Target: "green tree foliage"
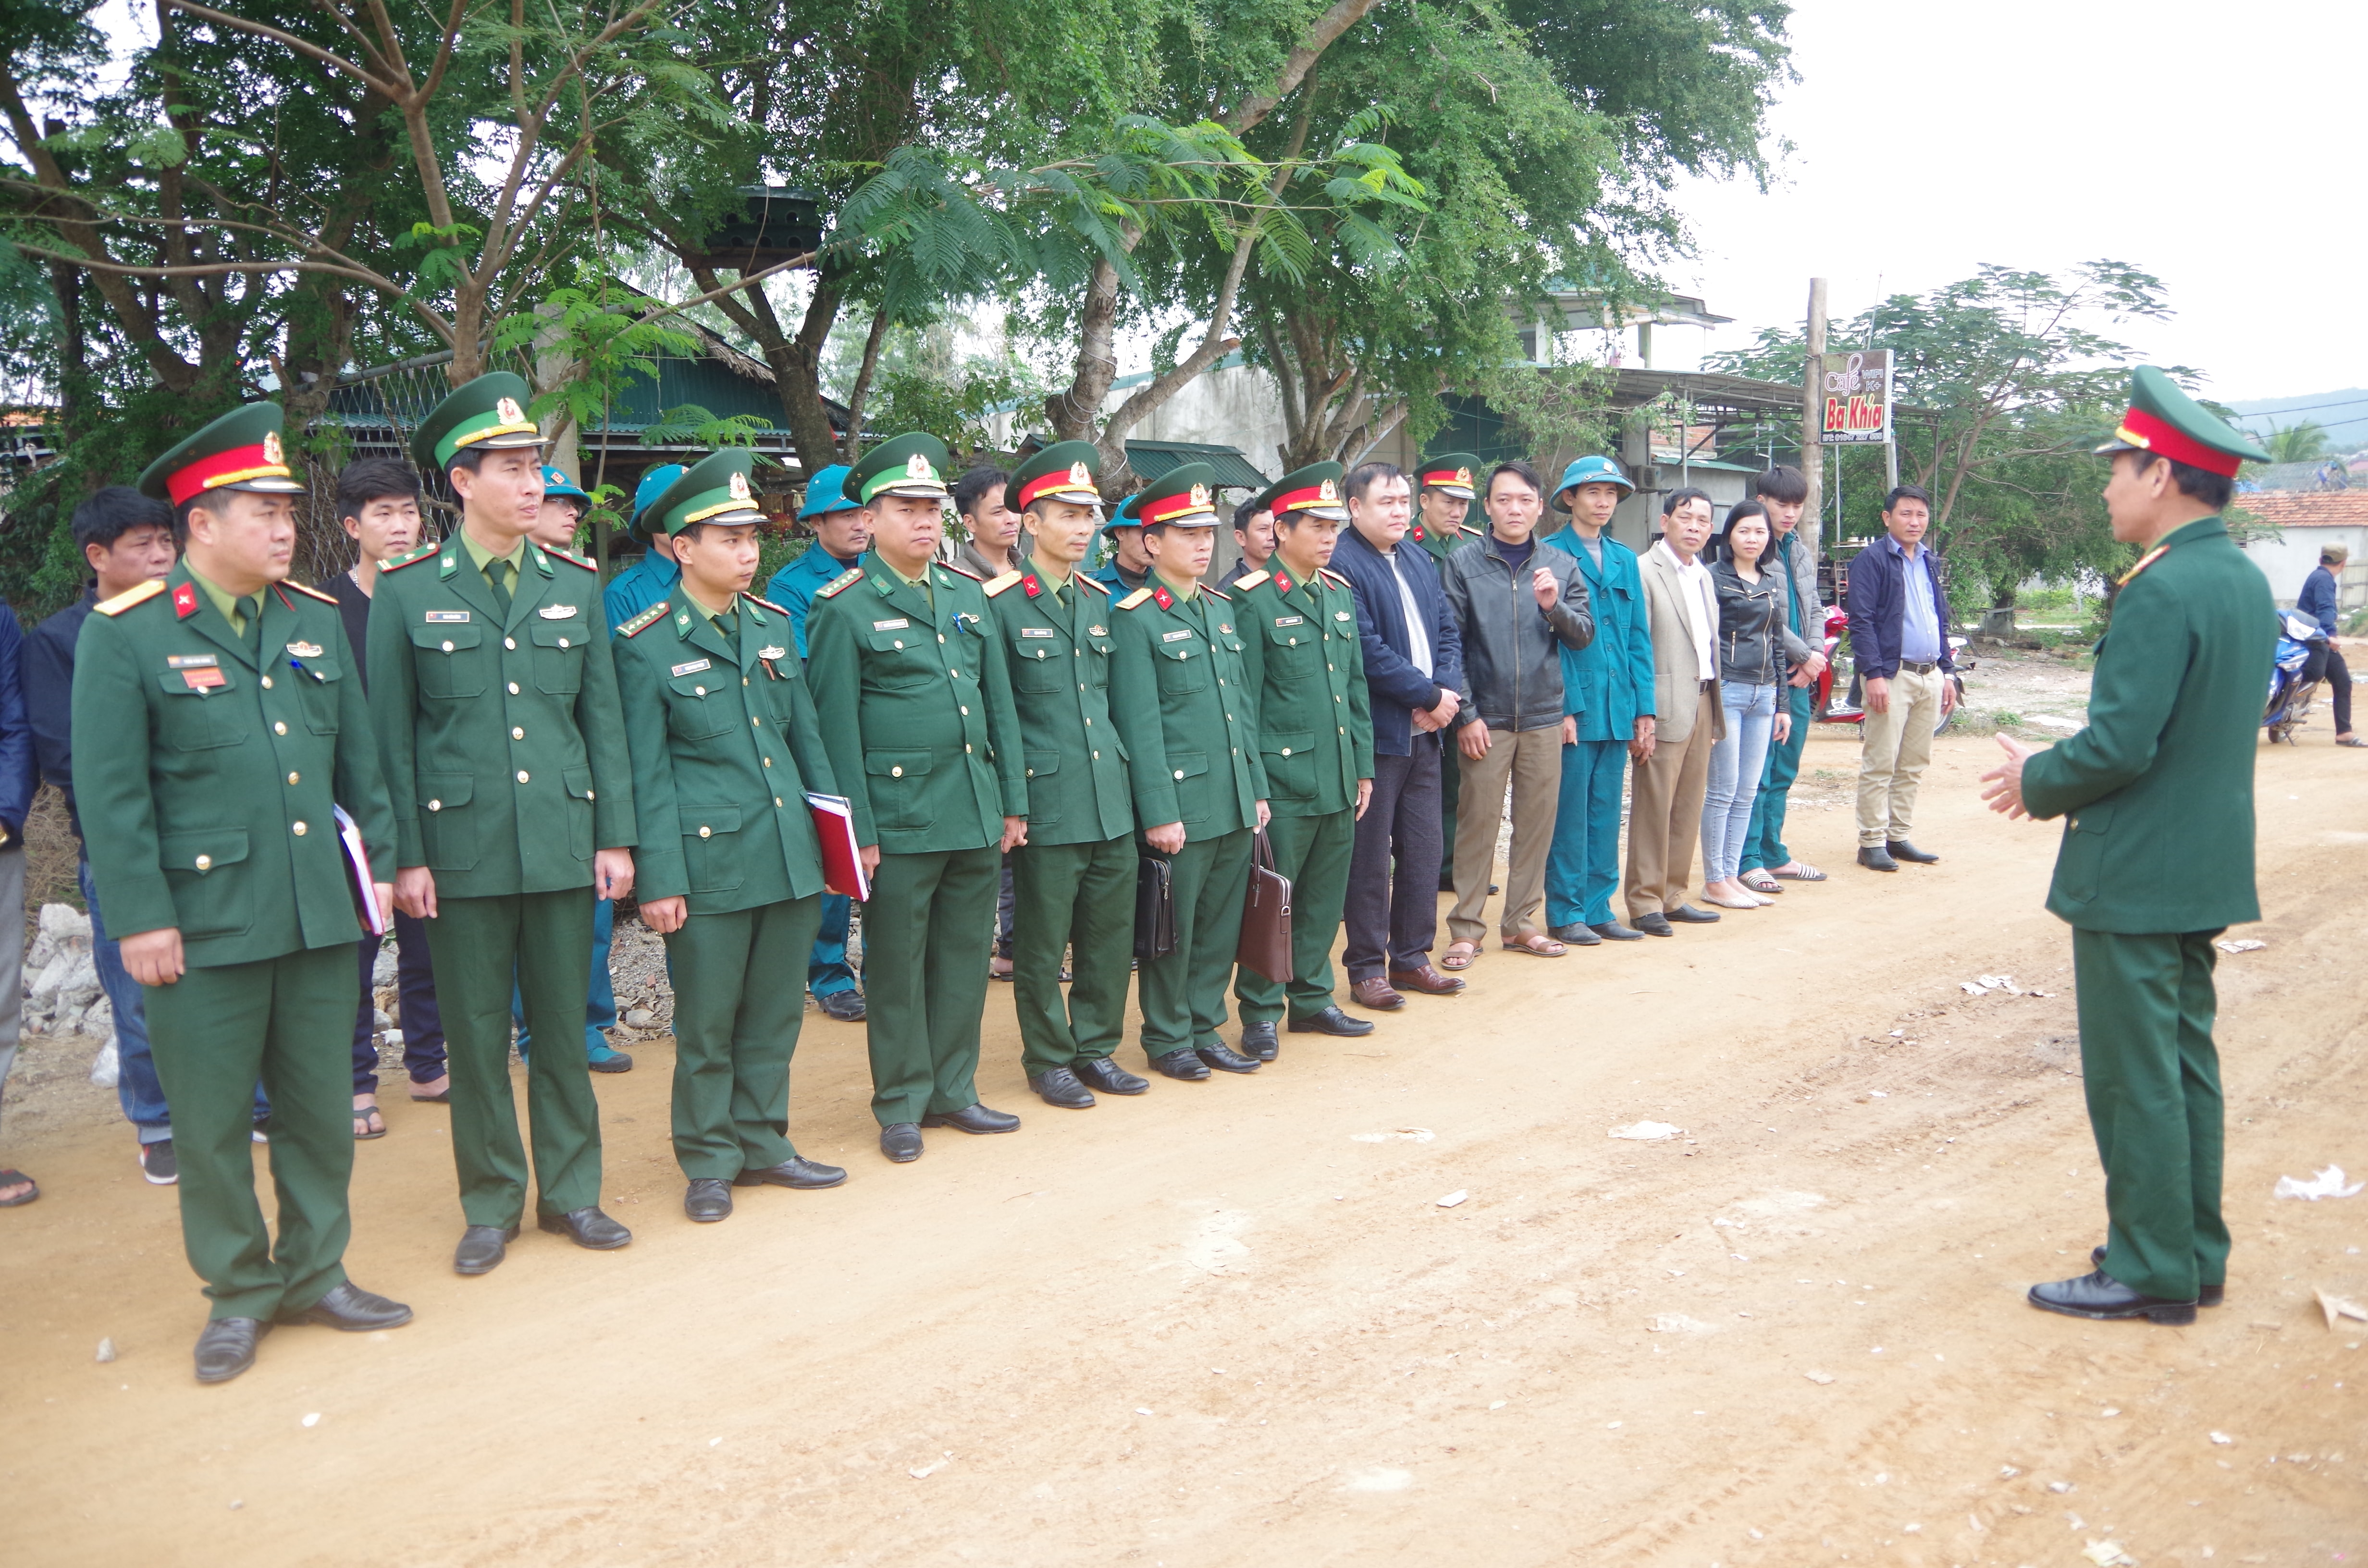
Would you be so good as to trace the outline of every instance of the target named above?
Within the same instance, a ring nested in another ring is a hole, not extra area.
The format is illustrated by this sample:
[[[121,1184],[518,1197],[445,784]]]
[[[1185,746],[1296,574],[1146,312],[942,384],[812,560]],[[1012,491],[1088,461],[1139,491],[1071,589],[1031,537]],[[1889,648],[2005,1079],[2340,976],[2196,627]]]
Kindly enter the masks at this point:
[[[2315,461],[2329,454],[2329,443],[2325,430],[2317,422],[2304,420],[2291,426],[2274,426],[2261,443],[2274,463],[2288,463]]]

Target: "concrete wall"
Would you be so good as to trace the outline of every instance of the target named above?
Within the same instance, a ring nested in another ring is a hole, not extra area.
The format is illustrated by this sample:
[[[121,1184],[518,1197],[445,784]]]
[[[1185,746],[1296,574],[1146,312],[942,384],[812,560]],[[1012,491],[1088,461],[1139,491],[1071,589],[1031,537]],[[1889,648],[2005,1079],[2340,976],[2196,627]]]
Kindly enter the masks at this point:
[[[2328,543],[2347,546],[2351,559],[2338,579],[2339,607],[2346,612],[2368,604],[2368,526],[2286,528],[2278,538],[2252,541],[2244,546],[2247,554],[2262,569],[2277,603],[2287,608],[2295,603],[2305,577],[2317,564],[2319,551]]]

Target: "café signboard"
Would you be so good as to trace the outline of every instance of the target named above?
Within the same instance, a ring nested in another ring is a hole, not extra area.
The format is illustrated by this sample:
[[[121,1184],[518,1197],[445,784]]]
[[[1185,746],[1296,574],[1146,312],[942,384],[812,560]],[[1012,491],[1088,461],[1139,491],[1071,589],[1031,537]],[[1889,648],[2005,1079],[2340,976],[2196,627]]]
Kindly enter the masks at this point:
[[[1893,439],[1892,411],[1893,358],[1890,350],[1864,349],[1825,354],[1817,370],[1822,413],[1820,440],[1825,445],[1884,444]]]

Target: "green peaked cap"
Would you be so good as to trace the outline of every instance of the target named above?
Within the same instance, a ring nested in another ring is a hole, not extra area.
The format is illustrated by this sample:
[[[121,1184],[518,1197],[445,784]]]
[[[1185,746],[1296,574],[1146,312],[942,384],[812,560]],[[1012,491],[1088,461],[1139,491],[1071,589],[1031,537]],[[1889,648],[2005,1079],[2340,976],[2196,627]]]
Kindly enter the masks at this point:
[[[448,394],[416,428],[409,451],[419,468],[443,473],[460,450],[540,448],[543,443],[539,428],[526,415],[531,391],[521,376],[498,370],[476,378]]]
[[[2249,437],[2210,413],[2154,366],[2140,366],[2133,372],[2129,408],[2113,435],[2094,449],[2100,453],[2144,449],[2226,477],[2235,477],[2243,460],[2268,462],[2271,455]]]
[[[141,474],[137,488],[151,497],[178,505],[214,489],[231,489],[276,494],[302,494],[306,486],[293,477],[280,445],[285,412],[277,403],[250,403],[216,418],[154,460]]]
[[[1477,496],[1476,482],[1484,466],[1478,455],[1466,452],[1446,452],[1423,459],[1417,465],[1417,492],[1428,488],[1436,488],[1455,498],[1473,500]]]
[[[1133,500],[1134,517],[1129,520],[1146,527],[1159,525],[1213,528],[1216,525],[1212,488],[1216,476],[1212,465],[1195,461],[1178,466],[1147,484]]]
[[[1347,521],[1342,485],[1345,471],[1341,463],[1326,460],[1292,472],[1236,510],[1237,518],[1247,512],[1269,511],[1279,519],[1307,515],[1333,521]]]
[[[695,523],[713,523],[723,526],[761,525],[767,519],[757,504],[752,480],[757,454],[744,448],[712,453],[689,465],[648,508],[643,518],[645,527],[671,537]]]
[[[945,443],[926,432],[915,432],[894,437],[865,453],[851,468],[842,484],[842,493],[861,506],[882,494],[942,499],[948,495],[947,471],[951,463]]]
[[[1100,466],[1099,449],[1091,442],[1072,439],[1049,445],[1018,468],[1007,487],[1004,504],[1012,510],[1022,510],[1036,499],[1053,499],[1097,506],[1100,505],[1096,481]]]

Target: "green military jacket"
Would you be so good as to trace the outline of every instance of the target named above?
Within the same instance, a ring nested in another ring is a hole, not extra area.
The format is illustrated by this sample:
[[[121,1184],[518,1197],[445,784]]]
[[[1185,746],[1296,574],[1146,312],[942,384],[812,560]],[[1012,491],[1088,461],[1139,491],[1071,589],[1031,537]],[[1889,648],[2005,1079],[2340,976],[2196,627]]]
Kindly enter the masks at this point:
[[[1256,699],[1242,659],[1245,639],[1236,627],[1236,607],[1224,596],[1205,585],[1188,602],[1156,574],[1113,606],[1112,717],[1127,752],[1137,823],[1145,829],[1181,822],[1190,839],[1216,837],[1257,824],[1256,805],[1269,790],[1258,751]]]
[[[807,616],[808,677],[834,776],[852,806],[859,843],[892,854],[971,849],[1000,843],[1005,816],[1025,816],[1030,807],[1021,737],[1001,642],[987,622],[993,608],[977,579],[961,569],[931,564],[929,596],[904,581],[874,553],[867,551],[857,566],[817,591]]]
[[[1257,702],[1259,756],[1270,789],[1270,810],[1275,816],[1315,816],[1355,808],[1358,782],[1374,774],[1369,690],[1365,680],[1352,591],[1344,578],[1321,571],[1314,582],[1300,582],[1278,562],[1239,582],[1233,592],[1244,636],[1244,661],[1247,681]]]
[[[631,755],[638,829],[635,892],[643,902],[686,895],[691,915],[731,913],[824,892],[820,847],[805,792],[838,793],[794,646],[787,610],[746,594],[736,604],[736,630],[729,636],[676,592],[618,627],[611,644]]]
[[[110,936],[178,927],[190,967],[228,966],[359,939],[356,885],[334,814],[341,804],[358,825],[376,882],[393,881],[395,833],[364,698],[335,600],[292,583],[265,589],[258,651],[252,651],[180,563],[166,579],[106,601],[86,621],[76,648],[73,704],[77,804]]]
[[[1029,843],[1045,845],[1100,842],[1130,833],[1134,825],[1124,747],[1110,719],[1109,699],[1112,614],[1108,585],[1074,573],[1056,601],[1052,590],[1031,569],[1005,574],[985,585],[1008,663],[1023,744],[1029,792]]]
[[[2114,597],[2110,633],[2099,642],[2086,729],[2025,761],[2021,783],[2026,805],[2036,817],[2067,816],[2046,907],[2077,928],[2127,934],[2195,932],[2258,920],[2253,785],[2258,737],[2273,656],[2276,621],[2272,599],[2261,573],[2229,539],[2224,520],[2213,517],[2184,525],[2162,540]]]
[[[1417,519],[1409,528],[1409,535],[1426,551],[1435,562],[1442,562],[1453,551],[1479,537],[1479,531],[1467,525],[1452,532],[1433,529]],[[1478,505],[1474,503],[1473,513],[1477,514]]]
[[[630,766],[597,569],[581,558],[526,542],[508,614],[498,613],[493,591],[457,532],[440,545],[426,546],[382,566],[370,616],[370,709],[395,818],[399,865],[433,870],[440,898],[563,891],[592,884],[595,848],[631,847],[636,841]]]

